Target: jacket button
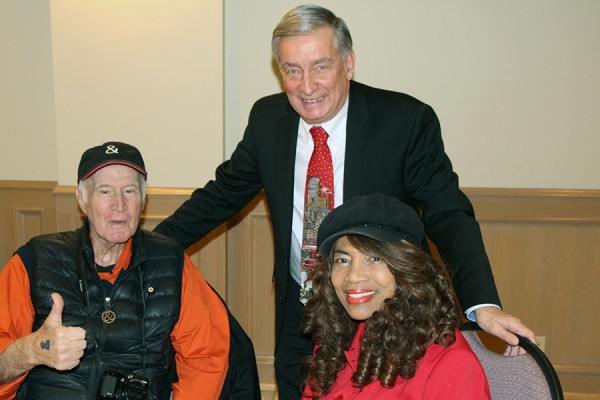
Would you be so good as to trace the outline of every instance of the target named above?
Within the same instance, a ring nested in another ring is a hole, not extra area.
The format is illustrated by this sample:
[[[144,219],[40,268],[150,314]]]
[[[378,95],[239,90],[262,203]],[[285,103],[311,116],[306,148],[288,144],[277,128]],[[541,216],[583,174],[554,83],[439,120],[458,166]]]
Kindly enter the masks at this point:
[[[279,302],[282,303],[283,303],[284,300],[282,296],[279,297]]]

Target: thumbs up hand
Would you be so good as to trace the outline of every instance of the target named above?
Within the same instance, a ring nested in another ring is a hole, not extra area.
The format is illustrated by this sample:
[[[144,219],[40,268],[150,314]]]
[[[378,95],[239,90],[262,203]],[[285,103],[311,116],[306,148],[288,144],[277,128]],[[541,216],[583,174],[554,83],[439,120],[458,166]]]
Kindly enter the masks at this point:
[[[53,306],[43,325],[37,331],[32,334],[32,349],[36,359],[34,363],[38,365],[42,364],[58,370],[70,370],[78,365],[86,347],[86,333],[84,329],[80,327],[67,327],[62,325],[62,315],[64,307],[64,302],[62,297],[57,292],[51,295],[53,302]]]

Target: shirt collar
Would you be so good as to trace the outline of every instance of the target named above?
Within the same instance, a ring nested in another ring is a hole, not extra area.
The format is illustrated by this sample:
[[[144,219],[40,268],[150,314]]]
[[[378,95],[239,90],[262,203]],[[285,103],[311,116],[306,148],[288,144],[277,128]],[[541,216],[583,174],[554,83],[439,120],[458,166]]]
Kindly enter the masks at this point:
[[[349,95],[344,104],[338,113],[330,120],[318,125],[313,125],[308,123],[301,118],[300,117],[301,132],[307,139],[310,135],[310,129],[314,126],[319,126],[323,127],[330,137],[335,136],[339,126],[345,123],[348,114],[349,100]]]
[[[348,364],[352,371],[356,373],[356,368],[358,363],[358,359],[360,354],[360,343],[364,333],[364,322],[360,322],[358,326],[354,337],[351,343],[349,348],[344,352]]]
[[[125,245],[116,263],[111,272],[98,272],[100,279],[106,280],[114,284],[121,271],[127,270],[129,266],[132,253],[132,238],[130,238]]]

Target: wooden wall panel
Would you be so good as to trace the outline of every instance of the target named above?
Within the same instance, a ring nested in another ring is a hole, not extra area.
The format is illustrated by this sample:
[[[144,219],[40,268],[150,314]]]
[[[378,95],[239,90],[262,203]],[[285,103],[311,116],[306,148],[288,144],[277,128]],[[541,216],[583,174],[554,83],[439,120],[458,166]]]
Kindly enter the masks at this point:
[[[600,245],[600,191],[504,189],[464,189],[473,202],[505,310],[519,317],[539,335],[546,337],[546,352],[558,371],[567,399],[600,400],[600,348],[597,344],[596,334],[600,329]],[[269,214],[264,196],[261,194],[238,215],[187,251],[208,280],[228,302],[230,308],[254,342],[263,390],[269,396],[275,393],[273,365],[274,331],[274,290],[272,281],[273,245]],[[52,182],[0,182],[0,233],[4,239],[0,248],[3,266],[15,249],[32,235],[59,230],[71,230],[81,225],[81,218],[74,195],[75,187],[56,187]],[[151,229],[190,196],[191,189],[150,189],[142,223],[143,228]]]
[[[253,341],[258,364],[261,387],[266,391],[275,391],[275,379],[273,366],[274,360],[273,354],[275,339],[274,331],[275,321],[275,292],[272,280],[274,260],[273,240],[270,218],[264,197],[260,195],[250,204],[243,211],[231,224],[228,234],[228,303],[230,308]]]
[[[600,191],[552,190],[506,190],[472,189],[465,191],[473,202],[482,230],[487,251],[492,263],[495,278],[505,310],[521,318],[537,335],[546,337],[545,351],[555,366],[565,391],[569,393],[600,393],[600,347],[594,335],[600,327],[600,289],[600,195]]]
[[[226,264],[227,260],[226,255],[226,225],[224,224],[214,230],[204,238],[186,250],[195,266],[199,268],[205,278],[219,293],[225,300],[227,297],[227,288],[226,283],[227,271]],[[148,188],[146,204],[143,214],[141,224],[142,228],[152,230],[161,221],[173,213],[178,206],[190,196],[192,189],[180,189]]]
[[[0,271],[15,251],[32,237],[44,233],[56,231],[55,201],[52,192],[56,185],[54,182],[6,181],[0,181],[0,238]]]

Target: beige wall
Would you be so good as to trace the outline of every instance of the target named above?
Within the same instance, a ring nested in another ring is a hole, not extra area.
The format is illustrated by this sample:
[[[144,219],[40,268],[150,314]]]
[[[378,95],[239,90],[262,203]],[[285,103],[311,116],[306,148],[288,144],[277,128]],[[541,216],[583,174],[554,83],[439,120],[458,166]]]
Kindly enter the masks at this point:
[[[446,146],[463,185],[468,187],[577,188],[600,188],[600,113],[596,111],[600,101],[600,46],[600,1],[419,1],[380,0],[374,1],[323,0],[316,2],[332,9],[346,20],[352,33],[357,57],[356,80],[376,86],[407,92],[431,104],[440,117]],[[231,151],[242,133],[251,103],[258,97],[278,90],[278,83],[271,68],[269,41],[273,28],[283,13],[301,2],[288,0],[252,1],[226,0],[226,45],[226,61],[226,110],[227,152]]]
[[[0,3],[1,49],[0,110],[3,145],[0,151],[0,179],[53,180],[66,185],[74,183],[77,164],[84,149],[107,140],[123,140],[136,144],[144,155],[150,174],[150,185],[179,187],[197,185],[210,177],[215,166],[223,160],[223,24],[222,3],[217,0],[190,1],[100,0],[72,1],[8,1]],[[10,137],[10,143],[4,142],[4,137]]]
[[[29,180],[56,180],[58,167],[55,120],[50,15],[49,1],[23,1],[9,0],[0,2],[0,139],[0,179]]]
[[[74,170],[83,149],[106,140],[123,139],[137,144],[143,153],[151,175],[150,185],[186,186],[194,184],[196,179],[207,180],[210,172],[223,158],[222,122],[223,118],[222,69],[222,6],[218,0],[188,1],[99,0],[95,1],[53,1],[51,10],[55,79],[58,161],[58,182],[71,184],[74,180]],[[184,167],[190,175],[179,173]]]
[[[249,109],[256,98],[279,90],[278,80],[272,68],[269,43],[272,29],[284,12],[299,2],[287,0],[202,0],[147,1],[143,0],[29,1],[7,0],[0,2],[0,125],[3,145],[0,149],[0,180],[55,180],[64,185],[72,184],[79,155],[86,148],[107,139],[122,139],[139,145],[149,165],[151,187],[196,187],[211,177],[216,165],[230,154],[242,134]],[[354,38],[357,55],[356,79],[374,85],[407,92],[431,104],[441,118],[446,146],[464,187],[554,188],[600,189],[600,114],[596,109],[600,101],[600,51],[596,42],[600,35],[600,1],[414,2],[391,0],[365,1],[327,0],[320,2],[346,19]]]

